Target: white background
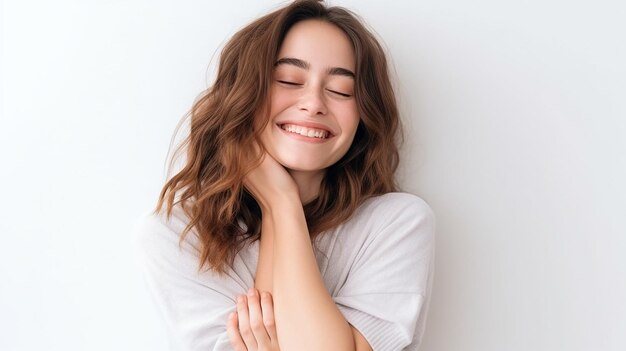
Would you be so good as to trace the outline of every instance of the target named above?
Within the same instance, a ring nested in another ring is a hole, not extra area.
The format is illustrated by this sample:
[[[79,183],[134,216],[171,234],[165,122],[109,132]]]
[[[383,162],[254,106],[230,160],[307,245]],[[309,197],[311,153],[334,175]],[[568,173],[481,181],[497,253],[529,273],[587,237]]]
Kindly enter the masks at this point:
[[[423,351],[580,350],[626,350],[626,104],[626,10],[620,1],[533,0],[529,1],[331,1],[355,10],[377,31],[391,54],[408,138],[399,175],[405,190],[423,197],[433,208],[438,218],[436,276]],[[165,160],[174,128],[197,96],[209,84],[219,47],[239,28],[282,3],[277,1],[84,1],[15,1],[2,2],[0,169],[1,200],[0,205],[0,350],[165,350],[167,345],[161,322],[136,272],[129,244],[129,232],[135,217],[153,207],[165,178]]]

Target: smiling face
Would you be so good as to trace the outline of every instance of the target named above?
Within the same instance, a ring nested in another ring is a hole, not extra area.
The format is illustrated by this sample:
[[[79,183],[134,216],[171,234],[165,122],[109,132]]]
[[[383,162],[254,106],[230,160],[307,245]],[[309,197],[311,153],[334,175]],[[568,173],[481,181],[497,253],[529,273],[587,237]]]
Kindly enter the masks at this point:
[[[288,32],[280,48],[273,73],[269,99],[271,106],[269,121],[260,138],[268,153],[291,172],[322,174],[326,168],[337,162],[346,153],[353,141],[359,121],[358,111],[354,93],[355,55],[350,41],[342,30],[332,24],[318,20],[305,20],[295,24]]]

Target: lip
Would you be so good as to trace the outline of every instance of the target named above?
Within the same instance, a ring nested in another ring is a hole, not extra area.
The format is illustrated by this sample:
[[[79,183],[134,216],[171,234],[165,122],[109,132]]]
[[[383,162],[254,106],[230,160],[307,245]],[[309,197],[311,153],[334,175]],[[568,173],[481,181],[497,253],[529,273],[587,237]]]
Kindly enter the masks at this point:
[[[325,139],[306,137],[296,133],[289,132],[281,128],[280,125],[285,124],[296,124],[294,123],[283,123],[277,124],[279,123],[275,124],[275,125],[278,130],[285,134],[289,137],[302,141],[315,144],[319,144],[327,142],[332,138],[334,137],[334,135],[330,135],[326,138]]]
[[[281,121],[276,123],[278,126],[286,124],[291,124],[309,128],[312,128],[319,129],[327,131],[329,135],[327,139],[334,136],[335,134],[328,126],[321,124],[313,122],[299,121],[291,121],[287,120],[285,121]]]

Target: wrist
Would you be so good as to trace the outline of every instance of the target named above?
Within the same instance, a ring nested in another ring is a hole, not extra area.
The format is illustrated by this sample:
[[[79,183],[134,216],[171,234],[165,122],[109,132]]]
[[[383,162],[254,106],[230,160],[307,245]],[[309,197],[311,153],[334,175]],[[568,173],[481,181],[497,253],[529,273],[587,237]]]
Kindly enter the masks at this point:
[[[294,196],[290,194],[278,194],[271,199],[267,203],[261,204],[262,216],[265,218],[271,219],[277,215],[279,216],[292,211],[302,211],[303,207],[301,202],[299,196]]]

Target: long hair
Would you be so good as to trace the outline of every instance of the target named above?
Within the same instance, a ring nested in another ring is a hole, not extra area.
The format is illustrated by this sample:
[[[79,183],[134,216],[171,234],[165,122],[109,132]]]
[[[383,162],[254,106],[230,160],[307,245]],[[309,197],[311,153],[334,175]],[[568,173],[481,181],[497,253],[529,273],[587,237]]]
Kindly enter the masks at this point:
[[[190,132],[178,149],[186,147],[187,160],[181,170],[167,181],[162,190],[154,214],[161,212],[166,202],[168,219],[175,205],[179,204],[190,219],[180,238],[180,245],[189,231],[195,228],[200,243],[199,270],[206,266],[219,274],[225,273],[227,266],[232,267],[237,252],[248,242],[253,242],[261,237],[261,210],[259,204],[243,185],[244,176],[262,162],[262,154],[255,154],[254,141],[265,151],[260,141],[260,129],[255,128],[255,117],[262,111],[269,115],[268,97],[273,67],[282,42],[289,29],[297,22],[308,19],[325,21],[338,27],[346,34],[353,46],[356,60],[355,97],[360,118],[355,137],[347,153],[338,161],[328,168],[320,185],[319,197],[303,206],[309,233],[312,241],[320,234],[345,222],[367,198],[398,190],[394,175],[399,162],[398,146],[404,141],[394,92],[390,81],[385,53],[373,34],[363,25],[355,14],[341,7],[326,7],[323,3],[313,0],[298,0],[254,21],[236,33],[227,43],[221,53],[216,79],[212,85],[197,98],[187,116],[191,118]]]

